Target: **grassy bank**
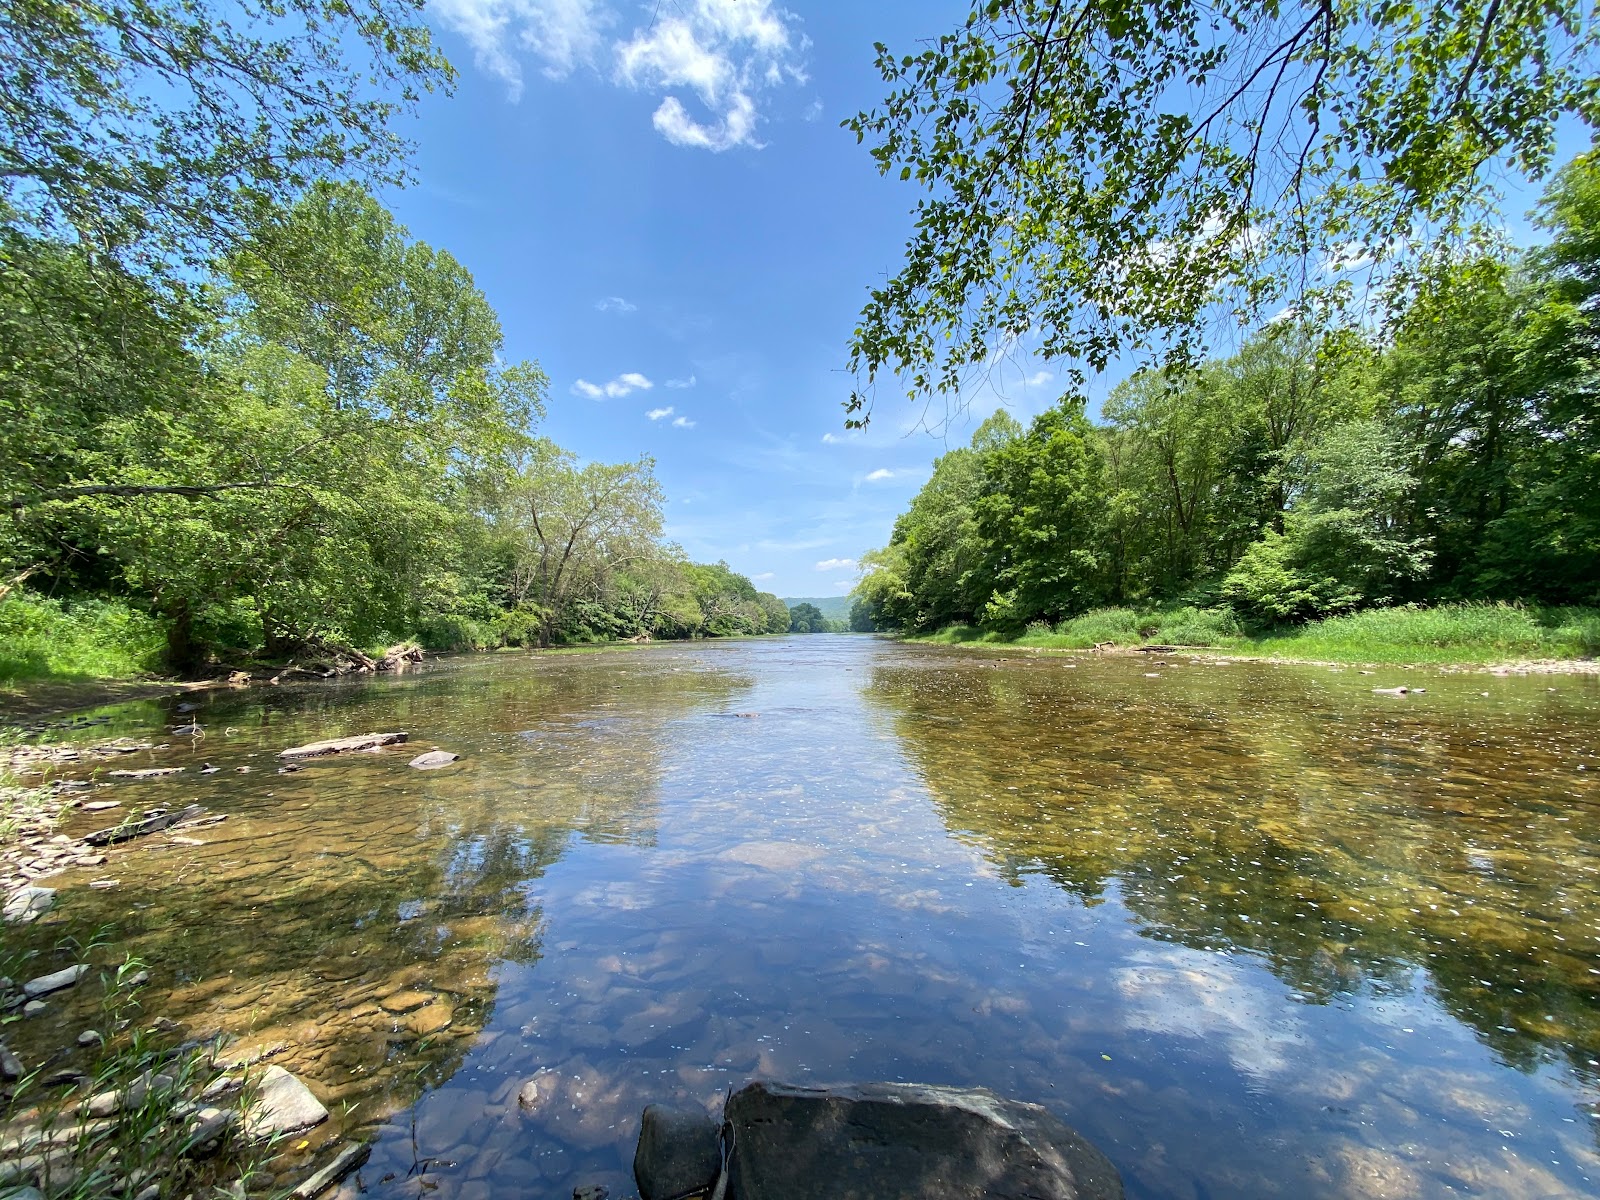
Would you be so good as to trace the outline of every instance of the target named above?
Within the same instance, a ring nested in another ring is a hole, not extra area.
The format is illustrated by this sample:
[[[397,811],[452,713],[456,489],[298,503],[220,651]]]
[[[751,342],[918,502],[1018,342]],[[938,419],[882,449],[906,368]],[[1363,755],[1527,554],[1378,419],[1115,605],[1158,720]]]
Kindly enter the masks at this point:
[[[1052,626],[1037,622],[1015,638],[971,626],[956,626],[907,640],[932,644],[976,644],[1064,650],[1087,649],[1110,642],[1120,646],[1170,645],[1276,658],[1387,664],[1490,664],[1530,659],[1573,659],[1594,657],[1600,650],[1600,608],[1546,608],[1500,604],[1453,604],[1372,610],[1274,630],[1247,630],[1231,610],[1185,607],[1100,609]]]

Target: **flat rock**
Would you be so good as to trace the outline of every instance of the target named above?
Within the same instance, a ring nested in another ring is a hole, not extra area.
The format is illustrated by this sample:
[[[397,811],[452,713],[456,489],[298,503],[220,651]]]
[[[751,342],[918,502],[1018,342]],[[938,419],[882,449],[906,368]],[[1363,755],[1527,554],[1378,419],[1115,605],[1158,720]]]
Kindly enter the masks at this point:
[[[704,1111],[653,1104],[645,1108],[633,1163],[634,1175],[642,1200],[669,1200],[714,1188],[721,1172],[720,1124]]]
[[[37,919],[54,906],[55,889],[35,886],[25,886],[12,892],[7,898],[3,907],[3,918],[7,923],[27,924]]]
[[[426,1036],[439,1032],[453,1024],[453,1009],[449,1004],[437,1003],[418,1009],[404,1017],[403,1023],[407,1029],[417,1036]]]
[[[343,1148],[329,1163],[302,1182],[290,1193],[294,1200],[312,1200],[366,1162],[372,1148],[366,1144],[351,1144]]]
[[[258,1081],[258,1096],[246,1115],[244,1128],[252,1137],[266,1137],[294,1132],[318,1124],[327,1118],[328,1112],[302,1081],[280,1066],[270,1064],[263,1071]]]
[[[130,840],[196,820],[205,815],[207,810],[199,804],[190,804],[175,812],[155,812],[137,820],[128,820],[118,825],[92,832],[84,836],[83,841],[91,846],[104,846]]]
[[[411,760],[408,765],[413,768],[425,770],[437,769],[459,760],[460,755],[446,751],[434,750],[420,755]]]
[[[185,768],[181,767],[164,767],[160,768],[122,769],[107,772],[107,778],[130,779],[143,779],[167,776],[182,773]]]
[[[731,1096],[725,1113],[733,1138],[728,1200],[1025,1200],[1121,1200],[1124,1191],[1117,1171],[1101,1152],[1043,1107],[1003,1099],[986,1090],[885,1083],[815,1089],[758,1081]]]
[[[31,1000],[74,986],[89,969],[87,965],[80,964],[29,980],[23,984],[24,995]]]
[[[405,743],[408,739],[408,734],[404,732],[372,733],[325,740],[294,747],[280,751],[278,757],[287,760],[301,759],[378,749],[390,745]]]

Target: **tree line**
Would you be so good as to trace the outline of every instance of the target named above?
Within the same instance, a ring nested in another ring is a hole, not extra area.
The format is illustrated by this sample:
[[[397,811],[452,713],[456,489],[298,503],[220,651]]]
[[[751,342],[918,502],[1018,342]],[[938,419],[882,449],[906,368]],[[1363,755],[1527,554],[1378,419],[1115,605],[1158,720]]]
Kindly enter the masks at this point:
[[[964,622],[1012,633],[1104,606],[1167,601],[1223,610],[1245,624],[1269,625],[1400,603],[1475,600],[1571,605],[1600,602],[1600,429],[1595,351],[1600,330],[1600,153],[1591,151],[1558,172],[1535,217],[1548,239],[1521,253],[1485,242],[1430,255],[1373,308],[1395,315],[1331,328],[1286,311],[1230,354],[1189,370],[1142,369],[1112,391],[1096,422],[1070,397],[1023,427],[1002,410],[980,425],[969,445],[944,454],[883,548],[864,556],[853,625],[921,631]]]
[[[413,636],[438,647],[787,632],[788,608],[724,564],[696,564],[662,538],[662,494],[650,461],[587,465],[537,433],[549,383],[536,362],[506,362],[500,320],[461,262],[410,235],[376,199],[378,189],[405,182],[410,147],[394,127],[426,91],[450,91],[456,75],[432,42],[419,0],[243,0],[226,23],[180,0],[112,1],[92,8],[57,3],[0,6],[0,63],[10,84],[0,105],[0,626],[6,672],[48,670],[50,639],[74,629],[106,648],[147,647],[115,662],[193,671],[209,661],[369,648]]]

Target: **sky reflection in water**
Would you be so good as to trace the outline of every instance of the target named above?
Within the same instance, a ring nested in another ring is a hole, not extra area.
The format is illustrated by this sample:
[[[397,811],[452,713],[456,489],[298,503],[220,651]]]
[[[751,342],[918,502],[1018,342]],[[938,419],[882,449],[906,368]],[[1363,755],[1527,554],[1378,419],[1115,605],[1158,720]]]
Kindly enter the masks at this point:
[[[71,891],[74,918],[112,921],[154,965],[172,1017],[272,1046],[336,1111],[319,1135],[375,1138],[361,1181],[370,1196],[562,1195],[595,1181],[624,1196],[639,1110],[653,1099],[710,1104],[753,1075],[805,1081],[900,1079],[981,1086],[1048,1105],[1107,1151],[1136,1197],[1566,1196],[1596,1191],[1600,1040],[1599,688],[1592,680],[1429,677],[1427,696],[1373,696],[1390,678],[1308,668],[995,657],[834,636],[577,655],[459,659],[406,679],[209,697],[202,744],[151,754],[152,763],[216,762],[223,772],[121,787],[126,805],[196,799],[230,816],[195,845],[124,851],[95,871],[123,881],[114,892]],[[361,756],[276,776],[275,750],[316,737],[394,727],[466,757],[440,773],[407,771],[404,755]],[[116,711],[116,732],[148,733],[164,714],[140,704]],[[516,1091],[535,1077],[537,1111],[519,1110]]]

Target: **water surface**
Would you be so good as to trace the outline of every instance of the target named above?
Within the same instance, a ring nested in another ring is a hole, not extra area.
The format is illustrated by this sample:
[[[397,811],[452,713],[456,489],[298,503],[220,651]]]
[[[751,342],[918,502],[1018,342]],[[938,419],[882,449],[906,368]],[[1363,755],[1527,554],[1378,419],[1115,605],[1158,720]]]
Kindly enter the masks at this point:
[[[186,775],[104,789],[127,806],[197,801],[229,816],[222,825],[120,851],[91,874],[118,879],[116,889],[68,891],[72,919],[108,923],[154,967],[157,1007],[196,1032],[228,1031],[303,1076],[335,1113],[306,1151],[335,1136],[374,1142],[359,1182],[369,1197],[569,1196],[576,1183],[604,1183],[625,1196],[639,1110],[654,1100],[710,1105],[752,1076],[818,1082],[884,1079],[981,1086],[1048,1106],[1108,1152],[1135,1198],[1556,1196],[1600,1191],[1600,757],[1600,689],[1591,678],[1510,678],[1106,658],[1015,657],[820,636],[561,656],[487,656],[448,661],[406,678],[210,695],[200,700],[204,738],[149,753],[138,765],[189,764]],[[397,727],[411,732],[409,752],[348,757],[278,776],[275,751],[313,738]],[[110,710],[114,733],[158,734],[173,713],[149,702]],[[437,745],[464,757],[438,773],[408,770],[410,754]],[[1429,688],[1404,700],[1371,692],[1402,681]],[[518,1109],[517,1091],[537,1079],[537,1109]]]

